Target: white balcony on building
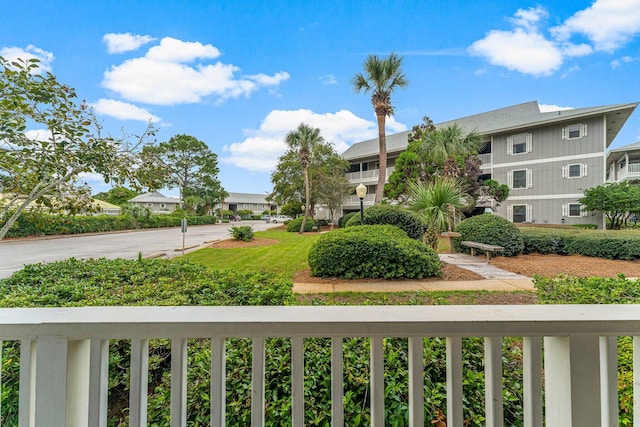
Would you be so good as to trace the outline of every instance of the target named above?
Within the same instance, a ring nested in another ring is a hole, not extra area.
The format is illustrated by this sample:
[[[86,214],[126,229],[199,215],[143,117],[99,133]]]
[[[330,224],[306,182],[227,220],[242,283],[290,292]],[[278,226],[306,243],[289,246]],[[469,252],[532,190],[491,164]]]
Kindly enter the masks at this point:
[[[390,337],[408,338],[408,385],[407,417],[411,427],[431,425],[425,418],[424,342],[436,336],[446,339],[446,403],[447,426],[462,427],[464,402],[474,397],[465,395],[463,372],[464,356],[461,344],[463,337],[484,337],[485,426],[504,427],[502,379],[503,371],[502,337],[520,337],[522,341],[523,425],[529,427],[563,427],[618,426],[617,337],[633,335],[634,404],[634,427],[640,426],[640,305],[521,305],[517,306],[374,306],[199,307],[101,307],[22,309],[0,309],[0,337],[5,341],[16,341],[20,344],[19,427],[107,426],[109,374],[108,340],[123,339],[131,341],[131,359],[126,381],[130,384],[128,413],[131,426],[147,426],[148,352],[150,339],[163,338],[171,341],[170,367],[171,395],[167,410],[171,426],[186,426],[189,384],[187,380],[188,339],[201,338],[210,341],[211,356],[208,369],[211,384],[208,397],[211,427],[226,426],[226,339],[249,338],[252,343],[250,362],[246,369],[251,371],[251,426],[258,427],[265,425],[265,413],[271,409],[265,404],[265,364],[271,356],[265,352],[265,341],[271,338],[285,338],[291,341],[291,374],[286,389],[290,391],[291,413],[280,423],[297,427],[305,426],[305,400],[314,390],[305,390],[305,339],[312,337],[331,338],[331,426],[345,426],[343,399],[344,383],[348,378],[343,357],[343,338],[366,337],[370,344],[369,385],[371,427],[384,427],[385,404],[385,359],[383,339]]]
[[[379,176],[379,169],[373,169],[371,170],[362,171],[354,172],[350,172],[345,175],[351,184],[357,184],[361,182],[366,185],[367,184],[376,184]],[[393,172],[395,168],[393,167],[386,167],[386,177],[388,178]]]

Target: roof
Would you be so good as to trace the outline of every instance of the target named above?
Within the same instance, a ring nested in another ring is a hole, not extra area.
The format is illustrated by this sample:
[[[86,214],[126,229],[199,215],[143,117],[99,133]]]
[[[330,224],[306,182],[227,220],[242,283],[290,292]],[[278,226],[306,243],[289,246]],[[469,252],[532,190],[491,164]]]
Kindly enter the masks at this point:
[[[92,203],[98,206],[103,210],[122,210],[119,206],[112,204],[102,200],[93,198]]]
[[[173,197],[168,197],[164,195],[157,191],[152,191],[154,192],[145,193],[137,196],[129,200],[129,202],[138,203],[171,203],[178,204],[180,199]]]
[[[447,127],[456,123],[468,132],[474,131],[486,136],[509,132],[519,129],[550,125],[556,123],[569,122],[584,118],[596,116],[607,116],[607,146],[609,146],[635,108],[639,103],[621,104],[547,112],[541,112],[537,101],[528,102],[436,124],[437,128]],[[378,155],[378,139],[376,138],[354,144],[343,153],[343,157],[347,160]],[[387,153],[403,151],[408,144],[407,138],[409,131],[399,133],[387,136]]]
[[[640,151],[640,142],[630,144],[614,149],[610,150],[607,154],[607,163],[617,161],[623,157],[624,157],[627,152],[632,151]]]
[[[224,198],[225,203],[238,203],[261,204],[271,204],[265,200],[267,196],[266,194],[237,193],[230,192],[227,197]]]

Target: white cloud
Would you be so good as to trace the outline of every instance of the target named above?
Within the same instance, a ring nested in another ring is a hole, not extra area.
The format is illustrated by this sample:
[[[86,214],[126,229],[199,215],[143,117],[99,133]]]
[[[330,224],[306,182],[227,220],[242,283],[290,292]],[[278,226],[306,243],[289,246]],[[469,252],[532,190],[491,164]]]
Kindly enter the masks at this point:
[[[328,74],[319,77],[323,85],[336,85],[337,83],[337,81],[334,75],[330,74]]]
[[[297,128],[300,123],[306,123],[321,130],[321,135],[328,141],[332,143],[338,153],[342,153],[353,143],[377,137],[377,125],[375,120],[367,120],[357,116],[348,110],[341,110],[335,113],[320,114],[306,109],[298,110],[273,110],[265,118],[258,129],[244,130],[247,137],[244,141],[224,146],[223,150],[227,155],[221,158],[222,162],[234,165],[250,171],[269,172],[275,169],[279,156],[285,152],[287,147],[284,141],[285,135],[292,130]],[[396,121],[393,117],[386,119],[388,133],[394,133],[406,130],[407,126]]]
[[[484,57],[492,64],[505,67],[510,70],[518,71],[525,74],[540,75],[548,75],[560,68],[563,61],[562,53],[556,45],[537,32],[528,32],[522,28],[518,28],[513,31],[490,31],[486,37],[473,43],[469,49],[472,54]]]
[[[28,45],[26,48],[12,47],[4,47],[0,49],[0,55],[8,61],[13,61],[17,59],[21,59],[25,60],[36,59],[40,60],[39,67],[39,71],[50,72],[52,71],[51,63],[52,63],[55,57],[52,53],[36,47],[32,45]]]
[[[28,130],[24,132],[25,135],[28,139],[36,141],[46,141],[51,140],[52,136],[51,130],[47,129],[31,129],[33,130]]]
[[[597,0],[589,7],[577,12],[563,23],[548,30],[548,35],[541,30],[542,23],[548,18],[548,13],[542,6],[526,9],[519,9],[510,21],[514,27],[512,31],[494,30],[488,32],[484,38],[473,43],[468,49],[471,54],[484,57],[489,63],[534,76],[549,75],[558,70],[566,58],[590,55],[597,51],[611,52],[620,47],[640,33],[640,0]],[[576,35],[586,37],[593,45],[586,43],[572,43],[571,38]],[[612,68],[618,66],[620,62],[612,61]]]
[[[135,50],[142,46],[156,40],[152,37],[147,35],[134,35],[128,32],[123,34],[109,33],[104,35],[102,40],[107,46],[107,51],[111,54],[122,53]]]
[[[622,57],[611,61],[610,65],[612,69],[615,69],[619,67],[624,64],[634,62],[638,60],[640,58],[636,58],[629,56],[624,56]]]
[[[566,110],[570,110],[574,108],[575,107],[566,107],[550,104],[539,104],[539,108],[541,112],[541,113],[559,111]]]
[[[611,52],[620,47],[640,33],[640,0],[597,0],[588,8],[577,12],[561,25],[551,29],[551,33],[559,40],[569,40],[573,34],[582,34],[594,43],[596,50]]]
[[[160,118],[152,114],[146,109],[131,104],[116,100],[110,99],[101,99],[97,102],[90,105],[95,109],[96,113],[113,117],[123,120],[135,120],[147,122],[150,120],[156,123],[161,121]]]
[[[189,64],[197,60],[209,60],[217,58],[221,53],[216,47],[195,42],[187,42],[167,37],[162,39],[159,45],[151,47],[145,56],[127,60],[105,72],[102,85],[127,100],[152,104],[169,105],[200,102],[203,98],[211,96],[220,101],[241,96],[247,96],[261,87],[276,86],[289,78],[289,74],[281,71],[271,76],[263,73],[240,77],[235,75],[240,69],[234,65],[217,62],[213,64],[197,63],[193,65]]]

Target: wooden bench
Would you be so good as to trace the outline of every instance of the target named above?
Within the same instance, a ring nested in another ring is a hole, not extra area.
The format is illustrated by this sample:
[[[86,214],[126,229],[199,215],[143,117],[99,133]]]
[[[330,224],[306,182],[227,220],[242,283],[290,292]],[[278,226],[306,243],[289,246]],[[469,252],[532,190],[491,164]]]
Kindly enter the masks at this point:
[[[462,241],[460,245],[468,247],[471,249],[471,255],[474,256],[476,255],[475,250],[478,249],[485,251],[486,256],[489,261],[493,253],[496,252],[500,252],[504,251],[504,248],[500,246],[486,244],[477,242],[469,241]]]

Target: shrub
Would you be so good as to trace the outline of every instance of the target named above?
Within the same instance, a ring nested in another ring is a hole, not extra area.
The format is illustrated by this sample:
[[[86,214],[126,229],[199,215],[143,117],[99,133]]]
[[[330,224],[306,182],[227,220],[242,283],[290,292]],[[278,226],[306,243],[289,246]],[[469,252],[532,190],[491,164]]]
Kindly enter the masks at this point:
[[[351,227],[339,229],[321,236],[310,248],[308,260],[312,275],[321,277],[362,278],[383,278],[387,279],[404,278],[419,278],[441,276],[441,265],[437,254],[423,243],[407,237],[406,233],[396,227],[388,225],[366,225],[359,227]]]
[[[343,228],[345,227],[347,222],[354,216],[357,214],[358,216],[359,214],[359,212],[350,212],[348,213],[340,218],[339,218],[338,222],[338,226],[339,228]]]
[[[285,223],[286,225],[286,230],[289,232],[299,232],[303,221],[303,217],[301,216]],[[304,232],[310,232],[315,224],[314,218],[307,217],[305,225]]]
[[[454,244],[457,251],[462,252],[469,252],[469,248],[461,246],[460,241],[473,241],[486,244],[501,246],[504,247],[503,256],[513,256],[521,253],[524,247],[521,231],[517,226],[506,219],[496,215],[490,214],[483,214],[466,219],[456,226],[455,231],[462,235],[454,239]]]
[[[422,240],[422,236],[425,225],[424,221],[415,214],[399,206],[387,205],[375,205],[368,208],[364,211],[364,225],[380,225],[384,224],[393,225],[405,231],[408,236],[413,239]],[[360,225],[360,219],[358,215],[349,219],[345,225],[347,227],[356,225]]]
[[[530,253],[535,252],[543,254],[574,254],[611,259],[622,259],[629,260],[640,259],[640,234],[627,231],[626,232],[605,230],[581,230],[576,228],[566,229],[526,227],[522,229],[522,234],[524,246],[523,253]]]
[[[254,232],[251,226],[233,226],[230,231],[232,236],[233,240],[236,240],[248,242],[254,240]]]

